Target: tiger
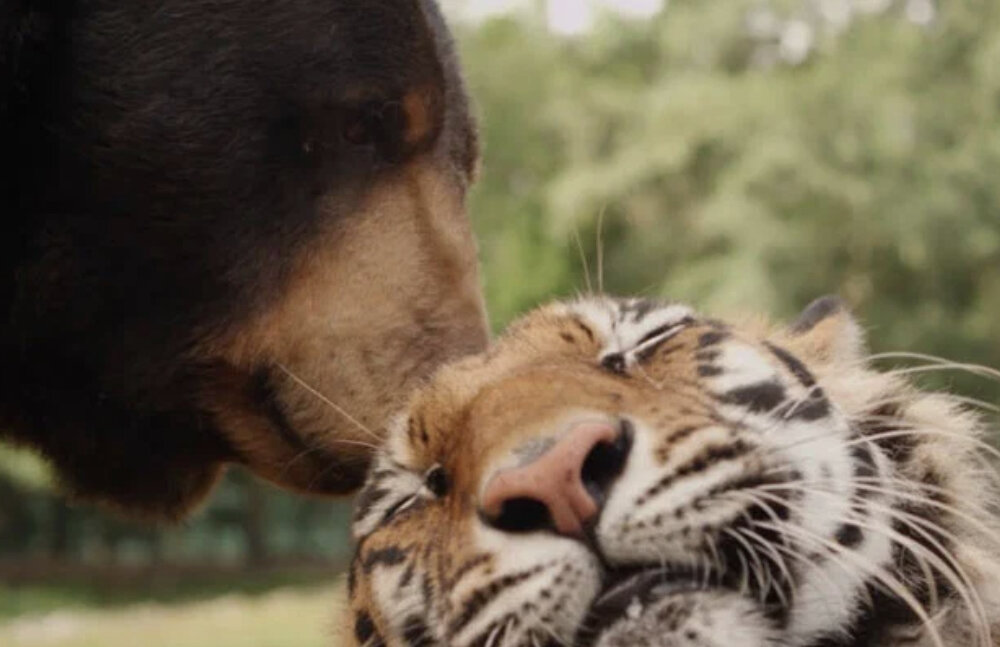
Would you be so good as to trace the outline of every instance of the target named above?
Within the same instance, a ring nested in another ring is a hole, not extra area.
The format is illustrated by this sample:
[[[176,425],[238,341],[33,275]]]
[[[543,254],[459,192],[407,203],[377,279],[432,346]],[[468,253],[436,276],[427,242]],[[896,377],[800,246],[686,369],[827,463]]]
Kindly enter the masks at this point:
[[[355,647],[997,647],[1000,643],[1000,531],[994,455],[986,413],[962,397],[919,388],[912,376],[931,365],[879,370],[857,319],[837,297],[819,298],[789,324],[714,319],[678,302],[589,296],[545,305],[516,321],[484,352],[447,365],[414,392],[405,411],[395,418],[355,505],[352,529],[356,551],[348,574],[343,644]]]

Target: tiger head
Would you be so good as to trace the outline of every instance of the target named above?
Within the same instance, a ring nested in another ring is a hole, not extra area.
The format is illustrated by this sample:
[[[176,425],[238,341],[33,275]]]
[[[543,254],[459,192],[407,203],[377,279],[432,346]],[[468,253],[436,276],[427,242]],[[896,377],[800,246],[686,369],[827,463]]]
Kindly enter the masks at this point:
[[[684,305],[597,297],[543,307],[514,324],[489,351],[446,367],[414,395],[406,412],[397,420],[357,502],[354,530],[357,549],[349,580],[352,639],[363,646],[533,647],[700,646],[861,647],[906,644],[987,646],[996,617],[996,534],[985,503],[991,495],[982,460],[979,420],[947,396],[920,393],[897,372],[877,373],[864,355],[861,329],[835,298],[816,301],[792,326],[734,325],[703,317]]]

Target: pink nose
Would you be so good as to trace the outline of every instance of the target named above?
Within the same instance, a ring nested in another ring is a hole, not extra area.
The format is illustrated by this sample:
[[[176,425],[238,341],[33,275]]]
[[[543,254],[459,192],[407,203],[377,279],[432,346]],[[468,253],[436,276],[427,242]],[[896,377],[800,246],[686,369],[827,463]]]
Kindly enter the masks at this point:
[[[587,422],[575,426],[564,436],[527,464],[498,472],[487,483],[480,506],[485,518],[499,527],[518,525],[521,529],[535,529],[516,520],[500,521],[514,513],[518,503],[544,507],[553,526],[559,534],[578,537],[583,535],[585,526],[597,516],[600,506],[586,486],[602,488],[609,486],[610,477],[617,476],[623,466],[629,443],[624,430],[613,424],[602,422]]]

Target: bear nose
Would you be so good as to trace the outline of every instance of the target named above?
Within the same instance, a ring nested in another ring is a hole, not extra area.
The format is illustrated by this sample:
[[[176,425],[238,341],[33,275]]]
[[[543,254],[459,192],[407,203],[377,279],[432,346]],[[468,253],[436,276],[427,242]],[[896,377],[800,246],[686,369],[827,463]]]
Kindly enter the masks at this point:
[[[539,452],[526,464],[502,470],[490,478],[482,496],[481,515],[493,527],[510,532],[525,532],[550,529],[561,535],[582,537],[586,526],[596,518],[611,486],[623,470],[631,445],[631,427],[627,423],[585,422],[574,426],[563,436]]]

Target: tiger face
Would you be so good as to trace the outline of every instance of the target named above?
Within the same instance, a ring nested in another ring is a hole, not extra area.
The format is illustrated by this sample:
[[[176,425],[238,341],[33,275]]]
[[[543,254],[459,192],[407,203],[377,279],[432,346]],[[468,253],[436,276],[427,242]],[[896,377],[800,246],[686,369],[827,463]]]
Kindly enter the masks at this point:
[[[792,326],[733,325],[706,318],[680,304],[593,298],[543,307],[518,322],[485,353],[446,367],[418,392],[394,426],[357,503],[354,527],[357,550],[349,581],[353,636],[356,645],[480,647],[724,647],[861,647],[889,645],[992,645],[991,627],[997,619],[995,526],[986,512],[990,489],[980,450],[980,422],[945,396],[919,393],[898,375],[873,371],[864,359],[860,327],[834,299],[817,300]]]

